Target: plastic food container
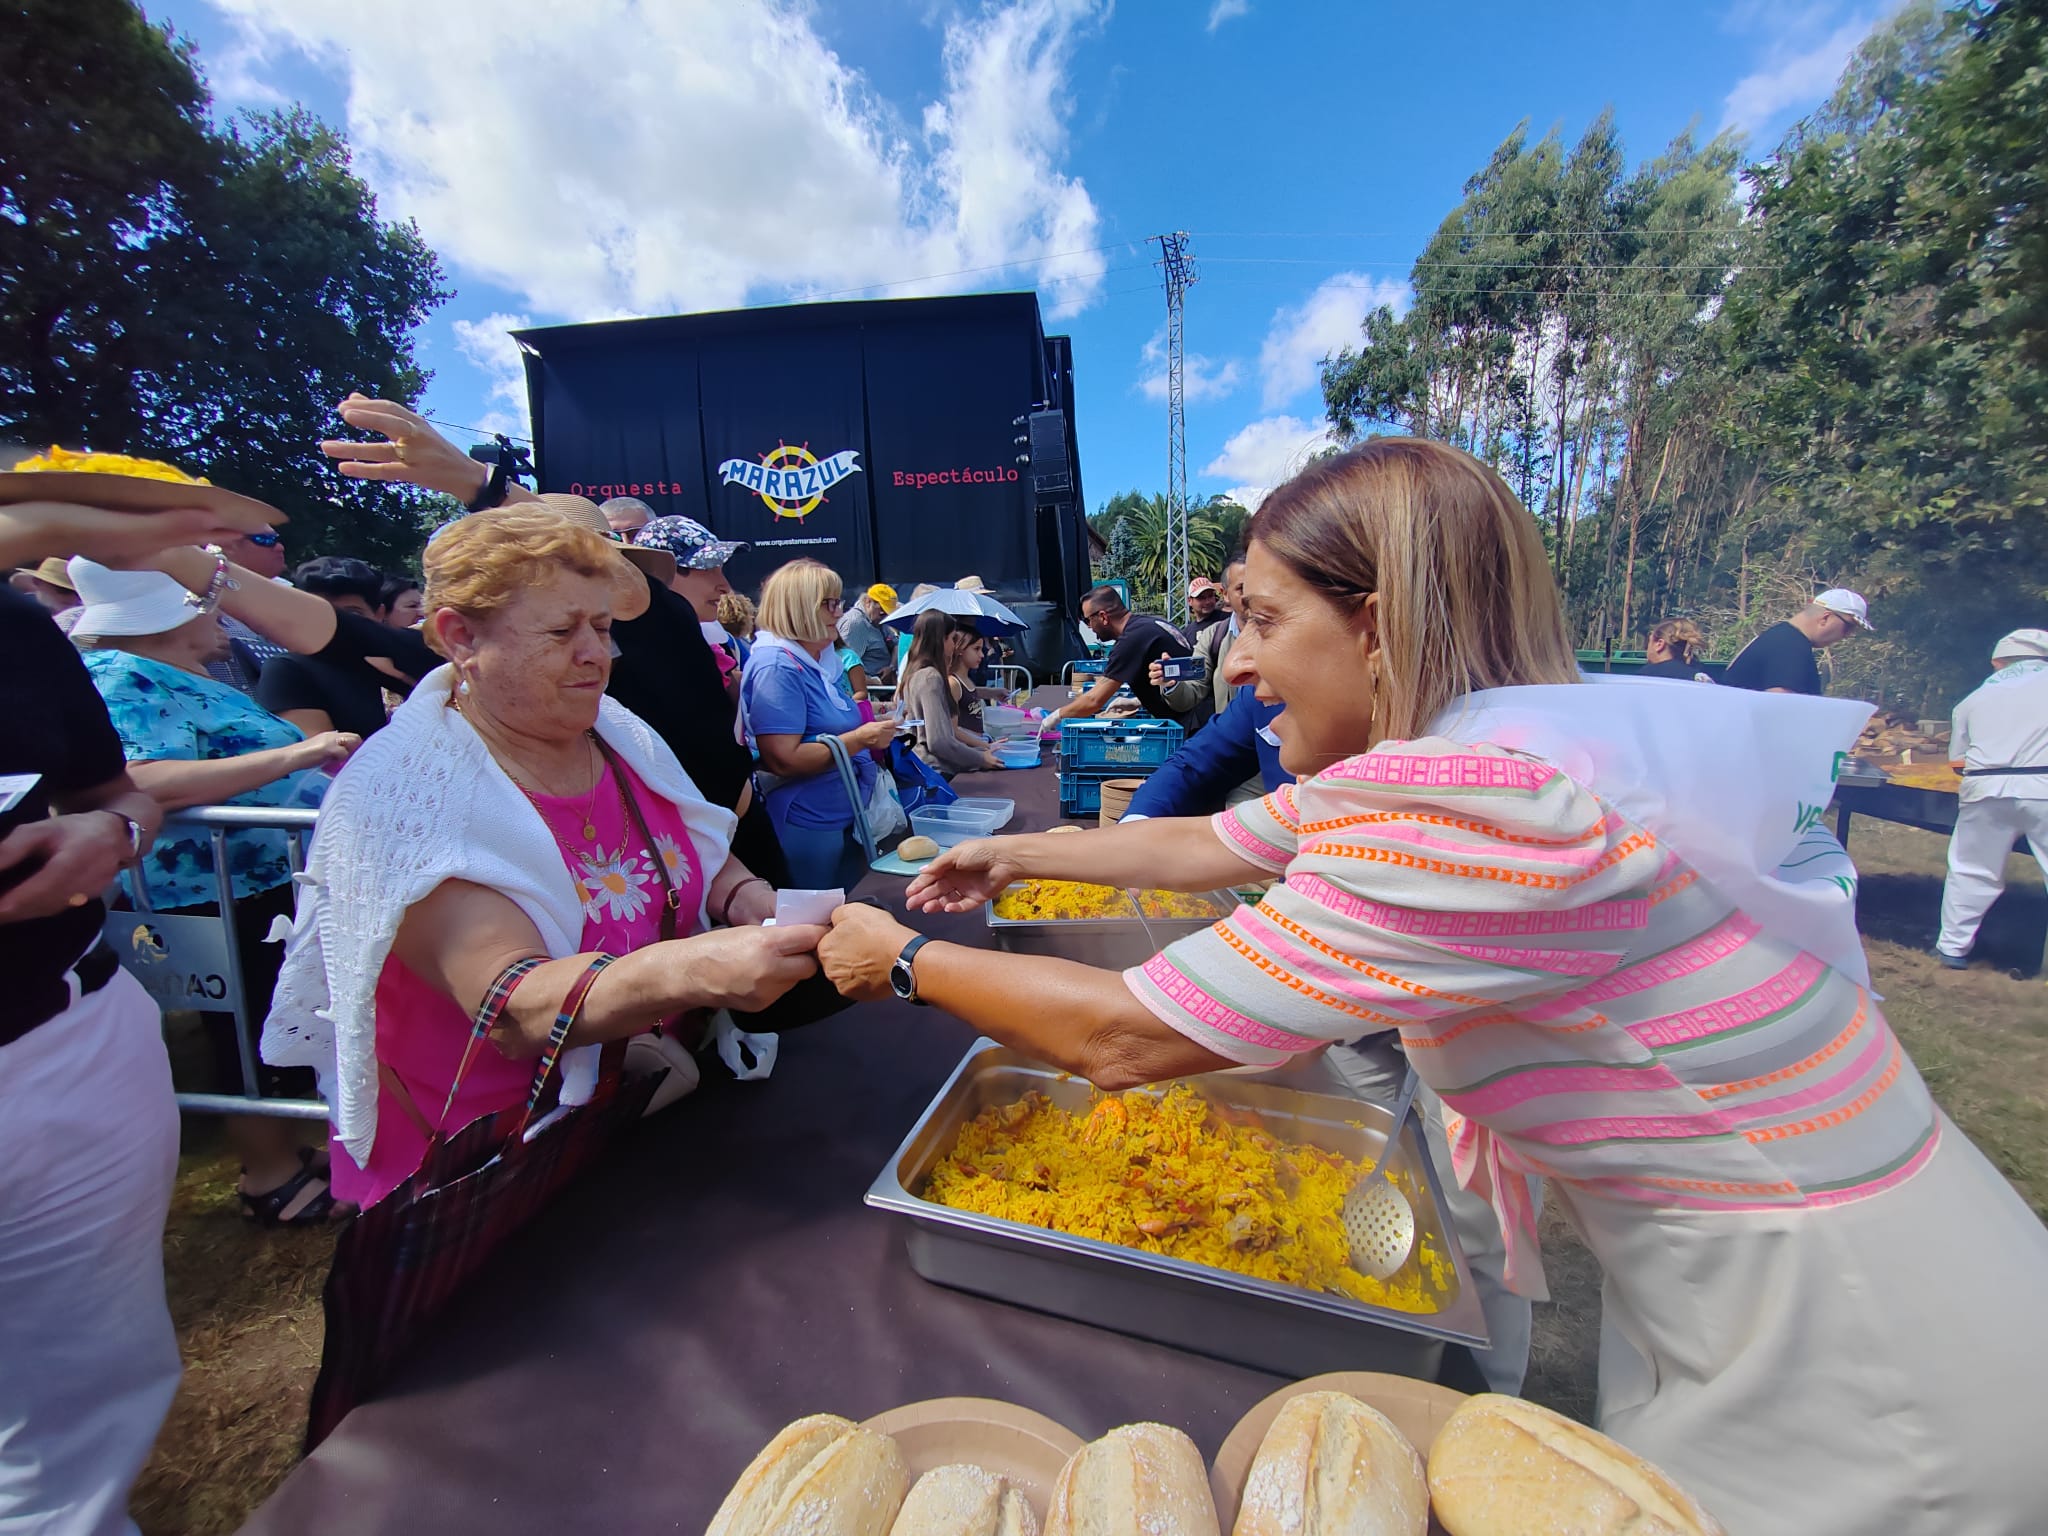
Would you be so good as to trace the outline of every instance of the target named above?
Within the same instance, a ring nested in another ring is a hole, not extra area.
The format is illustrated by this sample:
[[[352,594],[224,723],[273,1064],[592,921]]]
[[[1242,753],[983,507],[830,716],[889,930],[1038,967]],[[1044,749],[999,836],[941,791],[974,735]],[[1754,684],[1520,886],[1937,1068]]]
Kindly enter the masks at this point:
[[[912,833],[930,838],[942,847],[950,847],[967,840],[989,836],[1007,821],[1014,807],[1012,802],[961,800],[910,812],[909,817]]]
[[[1038,766],[1041,761],[1041,748],[1034,735],[1023,739],[999,739],[992,742],[992,753],[1005,769],[1020,769]]]

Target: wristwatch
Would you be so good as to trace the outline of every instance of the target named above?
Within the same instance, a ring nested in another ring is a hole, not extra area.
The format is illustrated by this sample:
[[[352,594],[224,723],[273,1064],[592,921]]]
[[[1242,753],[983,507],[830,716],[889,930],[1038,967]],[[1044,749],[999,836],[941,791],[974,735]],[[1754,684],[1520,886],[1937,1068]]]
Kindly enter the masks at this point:
[[[916,1005],[925,1006],[927,1001],[918,995],[912,965],[915,955],[930,940],[928,935],[918,934],[908,941],[891,966],[890,979],[892,989],[898,998]]]
[[[129,846],[126,862],[133,862],[140,858],[143,849],[144,829],[141,823],[116,810],[108,809],[104,813],[115,816],[124,823],[128,833]]]

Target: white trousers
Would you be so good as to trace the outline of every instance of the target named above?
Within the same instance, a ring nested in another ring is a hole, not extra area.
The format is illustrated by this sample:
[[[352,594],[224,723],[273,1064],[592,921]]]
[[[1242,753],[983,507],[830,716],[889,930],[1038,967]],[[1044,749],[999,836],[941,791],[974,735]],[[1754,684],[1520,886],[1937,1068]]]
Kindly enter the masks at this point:
[[[1960,957],[1970,953],[1982,918],[2005,888],[2005,864],[2016,842],[2024,835],[2031,843],[2035,857],[2048,878],[2048,800],[1990,797],[1961,803],[1948,851],[1948,870],[1943,892],[1938,948],[1941,953]]]
[[[0,1051],[0,1536],[124,1536],[137,1530],[127,1513],[127,1498],[171,1403],[180,1373],[177,1344],[165,1297],[162,1238],[177,1165],[179,1126],[158,1007],[127,972],[118,972],[105,987]]]

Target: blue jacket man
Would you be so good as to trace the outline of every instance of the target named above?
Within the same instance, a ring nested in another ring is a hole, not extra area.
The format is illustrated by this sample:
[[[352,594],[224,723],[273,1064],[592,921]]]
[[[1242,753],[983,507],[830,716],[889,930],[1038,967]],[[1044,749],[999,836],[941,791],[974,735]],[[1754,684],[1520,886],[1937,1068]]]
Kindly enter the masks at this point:
[[[1229,791],[1257,775],[1268,793],[1295,778],[1280,765],[1278,748],[1263,732],[1282,707],[1260,702],[1250,688],[1241,688],[1215,717],[1149,777],[1130,803],[1124,819],[1211,814],[1223,808]]]

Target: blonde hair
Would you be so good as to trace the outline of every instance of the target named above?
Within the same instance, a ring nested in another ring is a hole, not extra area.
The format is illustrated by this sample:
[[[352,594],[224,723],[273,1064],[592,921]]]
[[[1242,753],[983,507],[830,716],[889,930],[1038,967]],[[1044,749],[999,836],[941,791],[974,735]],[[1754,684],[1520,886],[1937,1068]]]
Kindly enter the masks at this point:
[[[1690,619],[1666,619],[1651,629],[1647,638],[1650,643],[1662,643],[1672,648],[1678,659],[1687,665],[1693,664],[1706,643],[1706,637],[1698,625]]]
[[[754,603],[742,593],[728,592],[719,596],[715,609],[718,621],[730,633],[742,639],[751,639],[756,626],[757,616]]]
[[[440,607],[452,609],[473,621],[487,619],[509,606],[521,592],[543,576],[564,570],[581,576],[607,578],[628,592],[640,579],[614,543],[556,509],[531,503],[515,503],[507,507],[468,516],[436,533],[422,557],[425,580],[423,603],[429,616]],[[431,647],[445,655],[431,622],[422,631]]]
[[[1372,740],[1408,739],[1421,734],[1444,709],[1472,691],[1503,686],[1577,682],[1579,675],[1559,596],[1533,517],[1494,471],[1458,448],[1415,438],[1379,438],[1310,465],[1266,498],[1252,527],[1252,539],[1338,606],[1353,612],[1376,593],[1378,649],[1372,674]]]
[[[780,637],[803,645],[837,639],[836,627],[826,615],[823,603],[844,593],[840,575],[816,560],[800,559],[780,567],[768,577],[762,588],[758,614],[758,626]]]

